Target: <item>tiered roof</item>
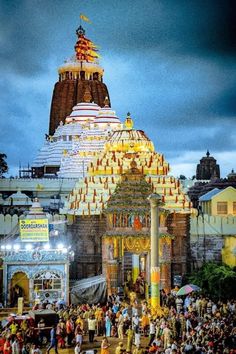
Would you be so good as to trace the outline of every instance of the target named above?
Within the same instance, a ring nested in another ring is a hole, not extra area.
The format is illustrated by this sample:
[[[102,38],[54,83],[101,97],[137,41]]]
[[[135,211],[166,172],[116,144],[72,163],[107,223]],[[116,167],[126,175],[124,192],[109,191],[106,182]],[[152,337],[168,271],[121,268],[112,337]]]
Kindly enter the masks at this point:
[[[183,193],[181,185],[178,179],[168,175],[169,169],[169,165],[165,160],[163,155],[154,151],[154,145],[146,135],[142,131],[130,129],[115,131],[108,140],[105,146],[105,152],[103,152],[90,162],[87,172],[87,177],[78,181],[69,198],[68,204],[62,212],[77,215],[100,215],[106,207],[108,201],[115,189],[117,184],[121,180],[121,176],[130,169],[131,160],[134,160],[138,169],[145,177],[146,182],[150,185],[152,191],[161,195],[164,208],[174,211],[183,212],[190,212],[191,206],[187,196]]]
[[[101,109],[102,113],[100,117],[104,114],[104,109],[102,110],[97,104],[89,102],[91,98],[90,92],[87,89],[84,96],[85,102],[80,103],[73,107],[71,114],[66,119],[65,124],[60,123],[53,136],[46,135],[46,140],[44,145],[39,152],[32,165],[33,167],[50,166],[60,166],[60,170],[58,174],[59,177],[78,178],[84,176],[89,162],[100,152],[104,150],[104,145],[107,140],[111,130],[121,128],[122,125],[119,119],[113,110],[113,121],[100,124],[95,123],[96,119]]]

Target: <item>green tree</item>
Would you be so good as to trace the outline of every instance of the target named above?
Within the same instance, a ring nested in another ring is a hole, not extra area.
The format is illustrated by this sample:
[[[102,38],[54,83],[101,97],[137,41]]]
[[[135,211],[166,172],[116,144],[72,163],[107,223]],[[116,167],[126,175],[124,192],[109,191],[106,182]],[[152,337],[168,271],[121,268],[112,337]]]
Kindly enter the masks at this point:
[[[234,288],[236,280],[236,271],[224,264],[218,264],[214,262],[208,262],[203,265],[200,269],[195,271],[190,275],[188,279],[190,283],[193,283],[197,285],[202,289],[204,293],[209,294],[215,298],[223,298],[228,299],[234,297]]]
[[[185,176],[181,174],[179,177],[179,179],[184,180],[186,180],[186,176]]]
[[[0,178],[1,178],[4,176],[2,175],[8,172],[8,166],[6,160],[7,157],[6,154],[2,153],[0,153]]]

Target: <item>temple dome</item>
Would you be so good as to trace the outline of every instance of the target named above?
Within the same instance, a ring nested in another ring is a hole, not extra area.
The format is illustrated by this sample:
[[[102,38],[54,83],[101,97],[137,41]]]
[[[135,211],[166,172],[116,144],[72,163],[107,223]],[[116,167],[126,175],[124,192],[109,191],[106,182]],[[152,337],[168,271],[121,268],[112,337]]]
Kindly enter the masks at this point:
[[[228,179],[232,181],[236,180],[236,173],[233,168],[232,170],[227,176]]]
[[[95,125],[104,127],[111,126],[113,127],[120,128],[122,127],[122,124],[120,120],[117,116],[115,111],[111,109],[112,108],[107,105],[104,106],[104,107],[100,109],[97,116],[94,121],[94,123]]]
[[[154,146],[152,142],[146,135],[143,130],[136,130],[131,128],[133,125],[133,122],[129,115],[126,119],[128,119],[132,124],[127,125],[125,122],[126,129],[115,131],[112,134],[105,145],[105,151],[112,151],[132,153],[137,152],[154,152]]]
[[[74,106],[71,113],[66,119],[66,123],[77,122],[84,124],[83,123],[93,122],[96,117],[97,116],[99,111],[101,108],[95,103],[85,102],[81,102]]]

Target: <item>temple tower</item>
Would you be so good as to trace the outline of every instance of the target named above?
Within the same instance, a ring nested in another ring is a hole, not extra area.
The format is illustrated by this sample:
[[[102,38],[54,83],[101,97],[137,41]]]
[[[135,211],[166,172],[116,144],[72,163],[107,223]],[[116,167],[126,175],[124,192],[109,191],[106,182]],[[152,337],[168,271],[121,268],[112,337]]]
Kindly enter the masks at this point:
[[[209,180],[214,177],[220,178],[220,168],[215,158],[211,156],[209,151],[207,151],[206,156],[202,157],[201,161],[200,159],[200,164],[197,165],[196,174],[196,179],[199,180]]]
[[[86,90],[89,91],[91,98],[90,102],[94,102],[102,107],[106,97],[108,97],[108,103],[110,107],[110,103],[109,94],[106,86],[103,82],[103,76],[104,70],[99,64],[98,60],[99,58],[97,47],[92,41],[85,37],[85,31],[80,25],[76,32],[78,39],[75,46],[75,55],[71,58],[65,61],[58,69],[59,78],[57,83],[55,85],[52,98],[50,115],[49,134],[52,135],[62,120],[63,124],[67,116],[71,113],[73,106],[83,101],[84,95]]]

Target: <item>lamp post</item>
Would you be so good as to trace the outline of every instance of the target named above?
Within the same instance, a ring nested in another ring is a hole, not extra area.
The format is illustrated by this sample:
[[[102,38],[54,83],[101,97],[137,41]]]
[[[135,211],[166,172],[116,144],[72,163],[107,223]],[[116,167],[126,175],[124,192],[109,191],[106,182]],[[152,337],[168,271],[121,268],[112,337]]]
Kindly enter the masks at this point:
[[[148,198],[151,208],[151,305],[153,309],[160,308],[160,276],[159,253],[159,207],[161,203],[161,197],[159,194],[153,193]]]

